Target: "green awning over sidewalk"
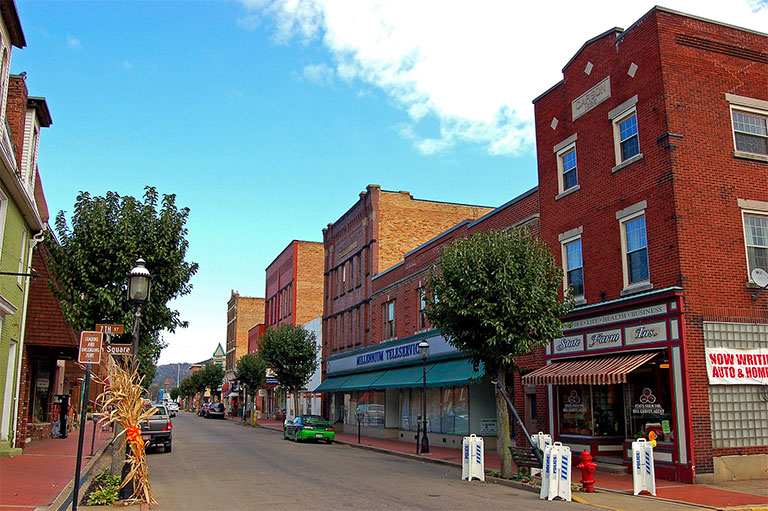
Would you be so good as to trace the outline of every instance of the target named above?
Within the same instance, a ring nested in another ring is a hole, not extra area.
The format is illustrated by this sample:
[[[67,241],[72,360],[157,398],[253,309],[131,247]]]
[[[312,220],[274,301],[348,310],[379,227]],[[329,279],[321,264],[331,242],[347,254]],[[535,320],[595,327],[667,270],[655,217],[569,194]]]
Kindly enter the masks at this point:
[[[345,391],[350,390],[366,390],[383,375],[387,371],[375,371],[373,372],[354,374],[349,377],[337,390]]]
[[[427,372],[427,387],[444,387],[469,384],[471,380],[481,378],[484,374],[484,369],[481,365],[478,371],[474,371],[471,361],[467,359],[457,359],[437,363]]]
[[[343,383],[345,383],[351,376],[345,375],[346,376],[332,377],[328,378],[324,381],[316,388],[314,392],[333,392],[339,389]]]
[[[408,366],[389,370],[369,388],[374,389],[399,388],[418,387],[422,385],[423,375],[422,365],[417,366]],[[428,372],[435,364],[431,364],[427,366]]]

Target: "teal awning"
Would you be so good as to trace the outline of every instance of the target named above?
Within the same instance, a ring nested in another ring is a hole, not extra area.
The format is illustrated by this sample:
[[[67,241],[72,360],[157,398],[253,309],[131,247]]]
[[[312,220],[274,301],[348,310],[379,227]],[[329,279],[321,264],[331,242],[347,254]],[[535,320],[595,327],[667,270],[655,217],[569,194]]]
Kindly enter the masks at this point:
[[[485,374],[484,369],[481,365],[476,372],[468,359],[456,359],[437,363],[427,372],[427,387],[446,387],[456,385],[464,385],[470,383],[469,380],[478,380]]]
[[[334,377],[326,378],[313,392],[332,392],[337,390],[351,377],[347,376],[340,376],[338,377]]]
[[[396,368],[389,370],[369,388],[374,389],[399,388],[417,387],[422,386],[423,376],[423,370],[422,365]],[[434,365],[430,363],[427,367],[428,372]]]
[[[387,371],[375,371],[373,372],[354,374],[349,377],[337,390],[345,391],[350,390],[366,390],[383,375]]]

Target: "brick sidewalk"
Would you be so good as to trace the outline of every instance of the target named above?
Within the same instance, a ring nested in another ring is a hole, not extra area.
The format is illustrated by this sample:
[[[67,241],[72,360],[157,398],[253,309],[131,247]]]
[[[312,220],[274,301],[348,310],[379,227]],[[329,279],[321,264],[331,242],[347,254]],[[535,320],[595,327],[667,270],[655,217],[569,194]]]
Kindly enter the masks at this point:
[[[25,447],[22,454],[13,458],[0,458],[0,507],[1,511],[18,510],[31,511],[38,507],[49,507],[59,494],[74,477],[77,454],[77,447],[79,431],[74,430],[64,439],[45,439],[32,442]],[[83,453],[81,464],[83,468],[90,459],[91,445],[94,423],[90,420],[85,426]],[[94,454],[113,437],[111,432],[102,432],[101,428],[97,428],[94,446]]]
[[[754,480],[755,494],[748,491],[735,491],[716,485],[698,484],[694,485],[657,479],[657,498],[715,508],[739,507],[750,506],[759,508],[768,506],[768,497],[757,493],[768,486],[768,482],[761,480]],[[633,482],[631,474],[618,475],[614,474],[595,473],[596,489],[628,495],[633,494]],[[416,447],[414,443],[395,440],[361,436],[360,445],[387,452],[416,455]],[[430,446],[430,454],[423,456],[461,466],[461,449],[438,446]],[[497,453],[485,451],[485,469],[490,470],[500,470],[500,457]],[[341,443],[357,445],[357,434],[350,432],[336,432],[336,440]],[[261,426],[282,431],[283,426],[281,421],[260,419],[256,420]],[[580,471],[574,471],[572,475],[572,482],[579,483]]]

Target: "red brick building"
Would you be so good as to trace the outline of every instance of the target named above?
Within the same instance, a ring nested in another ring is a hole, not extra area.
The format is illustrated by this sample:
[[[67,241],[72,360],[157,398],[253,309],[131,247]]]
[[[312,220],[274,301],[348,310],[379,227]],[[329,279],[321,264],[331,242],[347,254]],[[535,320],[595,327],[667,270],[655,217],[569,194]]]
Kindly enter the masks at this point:
[[[708,368],[707,362],[738,348],[742,354],[768,353],[768,292],[758,297],[751,271],[768,263],[768,35],[655,7],[627,30],[612,29],[585,43],[563,69],[563,80],[534,100],[538,158],[541,237],[560,259],[579,306],[568,318],[570,325],[546,351],[548,366],[523,378],[525,382],[548,385],[550,412],[548,429],[574,450],[588,449],[600,460],[627,459],[630,440],[654,431],[660,440],[655,453],[657,477],[691,482],[702,474],[746,471],[750,462],[764,465],[768,449],[768,411],[764,400],[765,378],[735,378],[727,385],[712,373],[745,368]]]
[[[483,432],[486,436],[486,448],[494,449],[496,416],[494,389],[487,377],[479,381],[469,381],[483,376],[427,322],[424,310],[423,292],[424,278],[430,266],[438,260],[440,248],[454,240],[480,231],[513,226],[527,226],[537,235],[539,230],[538,195],[535,188],[474,220],[464,220],[408,252],[395,264],[373,276],[371,280],[370,308],[372,317],[370,345],[331,355],[327,361],[327,376],[322,388],[331,392],[331,414],[351,426],[356,424],[355,410],[363,410],[363,426],[367,435],[413,441],[422,407],[422,385],[426,369],[428,433],[433,444],[458,447],[469,432]],[[526,410],[529,427],[537,431],[545,426],[546,390],[542,387],[537,401],[534,388],[526,402],[521,391],[516,396],[521,411]],[[543,352],[519,360],[524,367],[535,369],[543,363]],[[426,368],[422,366],[417,346],[424,339],[430,344],[430,353]]]
[[[276,327],[284,324],[301,325],[323,315],[323,243],[293,240],[272,262],[266,269],[266,293],[265,326]]]

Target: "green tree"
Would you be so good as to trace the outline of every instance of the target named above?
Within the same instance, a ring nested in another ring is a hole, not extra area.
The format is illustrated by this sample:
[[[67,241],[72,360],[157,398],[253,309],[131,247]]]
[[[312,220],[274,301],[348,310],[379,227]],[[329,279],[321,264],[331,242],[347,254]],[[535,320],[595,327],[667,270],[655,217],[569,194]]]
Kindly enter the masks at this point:
[[[125,324],[128,332],[133,324],[134,308],[127,298],[128,273],[139,257],[143,258],[152,276],[150,300],[142,307],[139,346],[140,373],[144,375],[146,384],[152,381],[156,362],[165,344],[159,334],[164,330],[171,332],[189,325],[181,319],[179,312],[168,307],[168,302],[191,292],[190,278],[198,271],[198,264],[184,261],[188,247],[186,222],[189,214],[189,208],[177,209],[175,195],[163,195],[161,199],[154,187],[146,187],[143,201],[108,191],[104,197],[81,192],[76,200],[70,226],[63,210],[56,215],[55,226],[59,244],[53,239],[48,244],[53,256],[51,266],[51,287],[69,324],[76,330],[93,330],[97,323]],[[113,341],[131,343],[129,332],[125,337]]]
[[[265,386],[266,382],[266,378],[267,364],[261,355],[249,353],[239,359],[236,365],[235,372],[237,378],[245,389],[247,394],[247,398],[253,399],[258,389]]]
[[[469,357],[477,370],[481,363],[488,374],[504,387],[508,370],[514,369],[516,357],[523,355],[561,335],[562,329],[560,318],[572,309],[572,299],[569,292],[564,300],[559,298],[559,290],[562,284],[562,271],[545,245],[526,228],[513,228],[478,233],[456,241],[443,248],[438,262],[432,266],[426,280],[426,315],[431,324],[440,330],[447,341]],[[511,456],[507,447],[510,443],[509,409],[498,388],[496,392],[499,451],[503,478],[512,476]]]
[[[220,365],[211,363],[207,363],[202,370],[196,374],[200,374],[200,380],[199,385],[202,385],[202,391],[209,389],[212,395],[216,394],[223,381],[225,373],[223,368]]]
[[[180,388],[177,386],[175,386],[170,389],[169,393],[171,400],[176,401],[177,399],[181,394]]]
[[[269,366],[274,371],[280,385],[291,391],[294,396],[298,396],[299,390],[305,387],[311,376],[318,367],[316,335],[300,326],[284,325],[277,328],[268,328],[261,340],[260,353]],[[298,416],[298,399],[294,399],[294,414]]]

